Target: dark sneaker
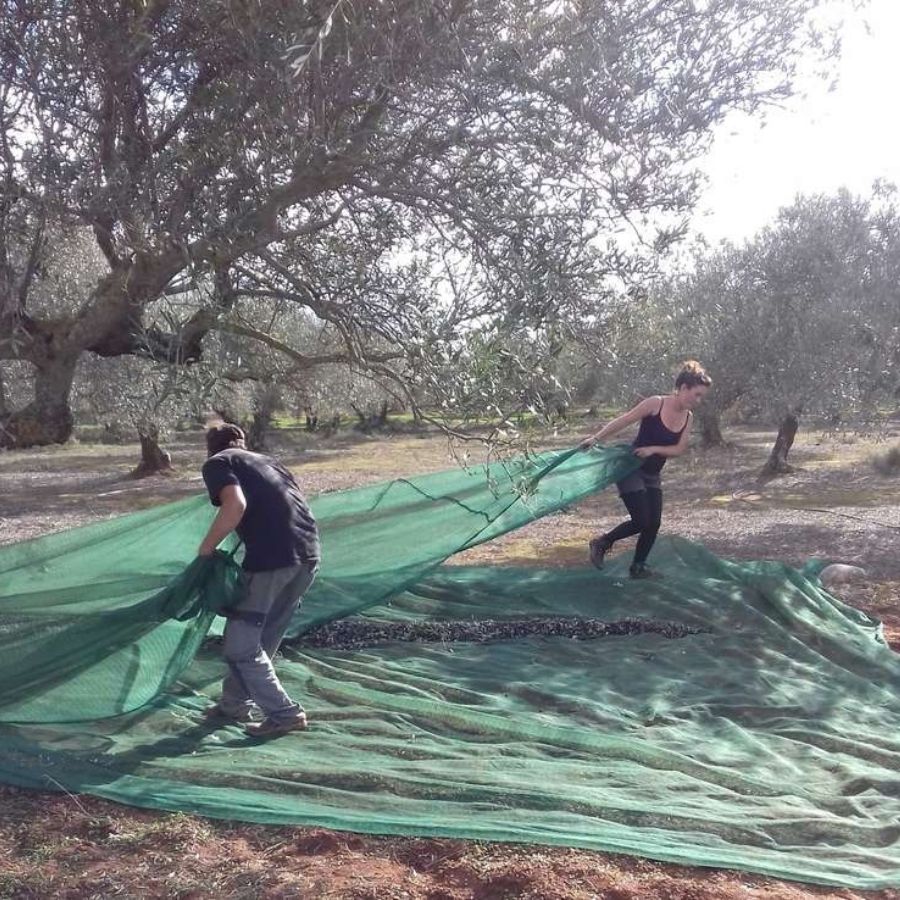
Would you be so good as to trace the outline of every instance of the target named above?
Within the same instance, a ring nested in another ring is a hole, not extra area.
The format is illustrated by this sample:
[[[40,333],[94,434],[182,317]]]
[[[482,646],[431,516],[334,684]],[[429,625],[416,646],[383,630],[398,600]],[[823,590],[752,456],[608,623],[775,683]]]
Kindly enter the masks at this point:
[[[598,569],[603,569],[605,557],[612,545],[604,537],[593,538],[589,543],[589,550],[591,563]]]
[[[248,723],[253,721],[253,715],[250,710],[234,713],[225,710],[221,705],[217,703],[204,711],[204,719],[210,723],[219,723],[223,724],[230,723]]]
[[[642,563],[633,563],[629,569],[629,574],[632,579],[644,579],[657,577],[656,572],[646,567],[646,565]]]
[[[305,730],[309,724],[305,714],[301,714],[298,718],[289,720],[275,720],[268,717],[259,723],[252,723],[245,726],[245,733],[251,737],[262,738],[275,737],[292,732]]]

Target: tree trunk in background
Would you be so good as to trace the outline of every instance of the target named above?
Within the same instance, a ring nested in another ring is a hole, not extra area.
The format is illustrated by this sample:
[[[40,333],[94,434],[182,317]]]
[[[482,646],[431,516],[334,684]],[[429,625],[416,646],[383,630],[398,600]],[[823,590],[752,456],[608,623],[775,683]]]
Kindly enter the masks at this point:
[[[78,357],[78,353],[48,357],[35,365],[34,388],[34,400],[21,410],[0,415],[0,448],[23,448],[65,442],[71,437],[74,423],[69,404],[69,399]]]
[[[768,460],[760,473],[764,476],[773,476],[789,473],[794,470],[786,460],[793,445],[799,426],[799,418],[802,412],[802,405],[787,413],[780,424],[777,436]]]
[[[275,412],[277,411],[281,399],[279,389],[271,384],[260,384],[255,396],[252,420],[247,431],[247,445],[249,450],[260,451],[266,450],[268,446],[268,438]]]
[[[582,407],[589,406],[595,398],[602,384],[602,380],[600,372],[598,368],[591,368],[586,373],[582,379],[576,383],[572,397],[572,404],[577,407]]]
[[[246,433],[248,449],[255,451],[263,451],[267,449],[268,445],[268,433],[271,427],[272,419],[272,411],[264,408],[254,410],[250,425]]]
[[[698,409],[696,415],[701,437],[701,443],[704,448],[723,447],[727,445],[721,426],[721,416],[730,410],[744,397],[746,390],[745,383],[713,386],[713,391],[708,401],[702,404]]]
[[[352,403],[350,405],[357,417],[357,424],[355,428],[365,434],[369,434],[374,431],[385,430],[388,424],[389,406],[388,401],[383,401],[376,411],[371,406],[364,409]]]
[[[697,412],[698,424],[700,429],[702,446],[705,448],[724,446],[726,442],[722,433],[720,419],[720,413],[717,409],[701,406]]]
[[[141,448],[141,461],[131,474],[135,478],[141,478],[156,474],[168,474],[173,472],[170,454],[159,446],[159,429],[154,425],[138,425],[138,431]]]
[[[6,393],[3,368],[0,364],[0,422],[8,413],[8,402]]]

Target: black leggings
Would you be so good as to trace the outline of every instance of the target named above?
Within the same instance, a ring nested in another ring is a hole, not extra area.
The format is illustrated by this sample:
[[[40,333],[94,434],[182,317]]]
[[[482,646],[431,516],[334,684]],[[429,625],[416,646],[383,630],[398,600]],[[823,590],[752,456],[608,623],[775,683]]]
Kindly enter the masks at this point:
[[[631,517],[629,521],[623,522],[603,537],[611,545],[621,539],[637,534],[639,535],[634,555],[634,563],[641,564],[645,562],[660,530],[663,504],[662,491],[657,488],[648,488],[622,494],[622,499]]]

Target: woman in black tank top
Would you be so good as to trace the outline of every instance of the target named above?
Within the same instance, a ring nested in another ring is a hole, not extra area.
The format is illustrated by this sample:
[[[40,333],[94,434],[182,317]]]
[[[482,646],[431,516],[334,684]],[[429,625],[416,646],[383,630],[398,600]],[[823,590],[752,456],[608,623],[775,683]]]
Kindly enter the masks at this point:
[[[589,542],[591,562],[598,568],[602,568],[605,556],[615,543],[622,538],[639,535],[630,571],[633,578],[649,577],[653,574],[645,565],[660,527],[662,512],[661,472],[668,458],[682,454],[687,447],[693,409],[702,401],[712,382],[699,363],[689,361],[683,364],[675,382],[675,390],[670,395],[649,397],[612,421],[582,443],[585,448],[606,440],[635,422],[640,422],[638,433],[632,444],[635,454],[643,460],[641,467],[618,484],[619,493],[631,517],[611,531],[597,536]]]

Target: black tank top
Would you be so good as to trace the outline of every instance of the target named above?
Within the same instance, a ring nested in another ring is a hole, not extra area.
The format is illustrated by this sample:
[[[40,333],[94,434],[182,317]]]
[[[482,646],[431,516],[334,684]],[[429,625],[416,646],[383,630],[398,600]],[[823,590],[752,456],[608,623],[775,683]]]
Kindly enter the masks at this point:
[[[657,413],[643,417],[640,424],[639,431],[632,445],[633,447],[658,446],[673,446],[678,444],[690,418],[690,413],[686,419],[685,424],[680,431],[676,432],[669,429],[662,420],[661,415],[664,403],[663,398]],[[667,458],[658,454],[654,454],[644,460],[641,470],[650,474],[658,474],[665,464]]]

